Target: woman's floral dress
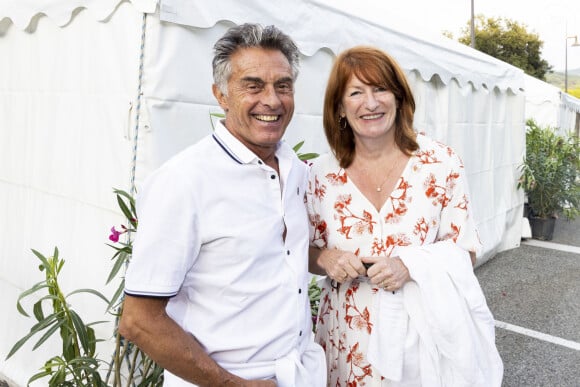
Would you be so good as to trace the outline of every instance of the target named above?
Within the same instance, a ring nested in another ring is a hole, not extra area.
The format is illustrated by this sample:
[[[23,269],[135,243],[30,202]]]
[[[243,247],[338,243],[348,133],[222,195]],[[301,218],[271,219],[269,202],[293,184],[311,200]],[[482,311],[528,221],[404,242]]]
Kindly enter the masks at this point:
[[[417,140],[420,147],[409,160],[393,191],[379,212],[356,187],[332,155],[324,155],[315,160],[311,171],[307,196],[311,230],[311,244],[318,247],[350,251],[360,256],[390,256],[398,246],[421,245],[451,239],[465,250],[479,252],[481,245],[469,208],[469,200],[462,162],[450,147],[434,141],[422,135],[418,135]],[[373,329],[373,295],[382,290],[371,284],[365,276],[337,286],[329,277],[324,281],[319,309],[316,338],[326,352],[328,372],[328,386],[388,386],[395,385],[384,379],[368,361],[366,357],[369,336]]]

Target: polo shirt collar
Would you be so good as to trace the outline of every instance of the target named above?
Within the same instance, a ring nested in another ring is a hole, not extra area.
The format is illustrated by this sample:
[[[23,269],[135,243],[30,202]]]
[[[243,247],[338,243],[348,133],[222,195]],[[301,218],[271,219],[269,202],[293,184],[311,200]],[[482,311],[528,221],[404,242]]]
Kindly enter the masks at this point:
[[[224,125],[222,121],[219,121],[216,126],[213,135],[214,140],[218,143],[222,150],[228,154],[232,159],[241,164],[253,164],[258,162],[259,157],[249,149],[235,137],[231,133]],[[280,147],[280,143],[279,142],[277,146],[277,152]]]

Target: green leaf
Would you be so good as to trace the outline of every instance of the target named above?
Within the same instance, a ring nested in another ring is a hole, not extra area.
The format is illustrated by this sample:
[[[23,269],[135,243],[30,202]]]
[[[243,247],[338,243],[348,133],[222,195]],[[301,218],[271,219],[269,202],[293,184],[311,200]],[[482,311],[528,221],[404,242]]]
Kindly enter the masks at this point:
[[[56,321],[44,334],[37,342],[34,346],[32,350],[34,351],[35,350],[43,344],[49,337],[53,335],[55,331],[61,327],[65,322],[65,320],[59,320],[61,321]]]
[[[133,215],[125,203],[120,196],[117,196],[117,201],[120,208],[124,215],[127,219],[132,219],[133,217]]]
[[[50,286],[45,282],[47,281],[41,281],[43,282],[39,282],[34,285],[29,289],[21,293],[18,298],[17,301],[18,302],[29,295],[34,293],[42,289],[47,288]]]
[[[79,354],[76,352],[80,351],[77,344],[73,341],[76,336],[74,333],[74,327],[70,327],[66,325],[61,329],[62,347],[62,357],[68,361],[75,358]]]
[[[125,281],[123,279],[117,288],[117,289],[114,294],[111,298],[111,300],[107,307],[108,310],[111,310],[120,301],[124,288]]]
[[[31,288],[25,291],[20,294],[17,300],[17,309],[19,313],[27,317],[30,317],[26,312],[22,306],[20,301],[24,298],[31,294],[32,294],[44,288],[48,288],[49,286],[44,282],[40,282],[36,284]]]
[[[134,199],[130,194],[123,190],[116,189],[115,188],[113,192],[117,195],[125,197],[129,202],[134,202]]]
[[[27,334],[19,340],[15,344],[9,352],[6,358],[7,359],[9,358],[21,348],[30,338],[55,322],[56,318],[56,315],[52,314],[42,321],[34,325],[30,330],[28,334]]]
[[[70,314],[77,336],[83,349],[84,353],[88,353],[89,345],[89,337],[87,332],[87,328],[78,314],[74,311],[70,309]]]
[[[89,344],[88,346],[87,355],[92,356],[90,357],[94,356],[96,348],[96,342],[97,342],[94,330],[90,325],[96,325],[94,324],[88,324],[87,327],[88,342]]]
[[[89,293],[99,297],[100,298],[106,303],[108,304],[109,300],[101,293],[94,289],[86,288],[82,288],[84,289],[78,289],[71,292],[65,297],[67,298],[75,294],[84,293]]]
[[[41,300],[34,304],[33,309],[33,313],[37,321],[42,321],[45,317],[44,318],[44,313],[42,307],[42,300]]]
[[[68,386],[68,383],[66,383],[66,369],[64,364],[63,366],[58,368],[56,372],[54,373],[49,381],[49,387],[57,386],[59,387],[63,387]]]
[[[118,258],[115,262],[107,279],[106,284],[108,284],[114,279],[115,279],[117,275],[121,268],[125,267],[125,264],[127,260],[127,256],[128,256],[125,252],[121,251],[119,252],[118,253],[119,257]]]
[[[8,360],[13,354],[17,352],[28,339],[36,333],[37,332],[29,332],[28,334],[23,337],[16,343],[15,344],[9,352],[5,360]]]
[[[39,252],[33,249],[31,249],[34,254],[40,259],[44,267],[48,269],[51,266],[48,261],[46,257]]]
[[[300,142],[296,144],[293,148],[293,151],[296,153],[298,153],[299,149],[303,146],[304,142],[305,141],[300,141]]]
[[[29,380],[28,379],[27,385],[29,385],[33,382],[37,380],[41,379],[52,374],[50,371],[46,370],[33,375]],[[51,385],[50,387],[52,387]]]
[[[58,320],[63,314],[62,312],[57,312],[48,316],[44,319],[35,324],[31,329],[31,332],[37,333],[41,331],[52,324],[54,320]]]
[[[307,153],[305,154],[299,154],[298,156],[300,160],[304,161],[314,159],[320,156],[319,155],[318,153]]]

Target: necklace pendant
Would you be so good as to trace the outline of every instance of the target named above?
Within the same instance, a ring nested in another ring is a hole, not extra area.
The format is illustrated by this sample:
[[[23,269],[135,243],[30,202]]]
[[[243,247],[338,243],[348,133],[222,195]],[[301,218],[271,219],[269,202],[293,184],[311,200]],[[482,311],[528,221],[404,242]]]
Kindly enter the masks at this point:
[[[377,187],[376,190],[377,192],[381,192],[381,187]]]

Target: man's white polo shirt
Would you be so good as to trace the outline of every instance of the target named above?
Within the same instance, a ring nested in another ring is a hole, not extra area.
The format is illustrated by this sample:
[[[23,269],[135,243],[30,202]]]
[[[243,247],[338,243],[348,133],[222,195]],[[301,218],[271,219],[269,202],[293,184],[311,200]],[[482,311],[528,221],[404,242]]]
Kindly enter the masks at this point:
[[[293,150],[286,143],[280,143],[276,152],[279,162],[280,176],[235,138],[222,124],[218,124],[214,133],[172,158],[148,178],[139,194],[137,202],[139,225],[133,249],[133,256],[125,277],[126,294],[171,297],[166,311],[183,328],[194,335],[210,356],[226,369],[243,377],[254,379],[276,376],[276,361],[311,348],[311,321],[308,294],[308,228],[304,197],[307,181],[307,167],[295,157]],[[166,385],[189,385],[177,378],[169,374],[166,378]],[[282,237],[286,226],[286,239]]]

